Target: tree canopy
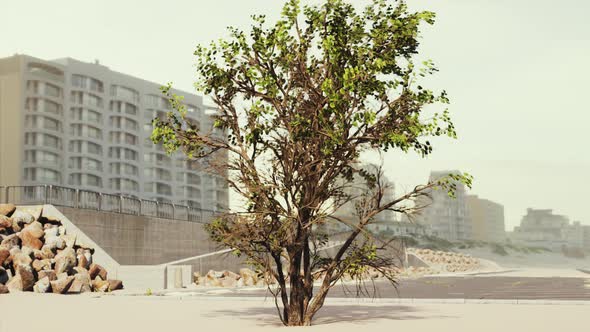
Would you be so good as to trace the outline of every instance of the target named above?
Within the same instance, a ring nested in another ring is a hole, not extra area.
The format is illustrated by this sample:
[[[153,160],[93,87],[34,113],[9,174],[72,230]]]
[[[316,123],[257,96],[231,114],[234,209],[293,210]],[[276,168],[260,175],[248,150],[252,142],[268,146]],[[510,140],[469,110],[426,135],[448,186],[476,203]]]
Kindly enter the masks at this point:
[[[362,10],[343,0],[327,0],[321,5],[301,6],[298,0],[290,0],[285,3],[279,21],[269,25],[263,15],[255,15],[249,32],[229,27],[230,37],[196,49],[197,89],[212,98],[217,107],[213,128],[202,128],[188,117],[181,97],[173,94],[170,85],[163,88],[175,111],[169,112],[167,118],[154,120],[153,142],[162,144],[170,152],[181,149],[191,158],[207,158],[211,170],[223,173],[228,184],[246,203],[245,207],[222,215],[208,226],[212,238],[242,254],[279,283],[275,291],[280,318],[285,325],[308,325],[321,307],[330,288],[345,275],[363,278],[368,268],[380,269],[394,283],[396,275],[388,273],[391,260],[377,252],[381,246],[365,229],[379,213],[388,210],[406,214],[417,209],[411,202],[437,186],[452,195],[457,184],[472,184],[468,174],[454,174],[423,185],[392,199],[385,199],[386,184],[381,181],[382,168],[369,169],[358,162],[361,152],[398,150],[426,156],[434,151],[429,139],[438,136],[456,137],[456,132],[447,110],[427,115],[424,107],[434,104],[443,106],[449,102],[445,91],[437,93],[419,84],[421,79],[438,71],[431,60],[416,63],[421,26],[434,24],[435,13],[428,11],[411,12],[403,1],[374,0]],[[321,254],[320,250],[331,238],[318,227],[329,222],[343,222],[351,227],[334,255]],[[364,178],[369,189],[360,196],[351,197],[346,185],[355,175]],[[347,220],[334,216],[334,210],[353,199],[357,212]],[[321,287],[314,293],[313,282],[316,275],[321,276]]]

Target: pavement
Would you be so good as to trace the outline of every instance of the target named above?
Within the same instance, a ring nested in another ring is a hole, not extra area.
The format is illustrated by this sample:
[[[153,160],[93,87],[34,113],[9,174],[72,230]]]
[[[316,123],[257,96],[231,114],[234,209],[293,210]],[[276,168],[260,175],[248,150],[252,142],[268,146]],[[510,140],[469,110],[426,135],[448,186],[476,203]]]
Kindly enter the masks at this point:
[[[240,299],[217,297],[133,296],[89,295],[68,296],[49,294],[20,293],[0,296],[0,332],[23,331],[81,331],[89,332],[100,331],[187,331],[191,330],[238,331],[242,332],[278,330],[282,328],[277,317],[277,312],[271,299],[258,298]],[[314,325],[304,331],[356,331],[360,329],[374,331],[390,331],[394,330],[418,332],[422,331],[453,332],[469,331],[488,332],[494,331],[553,332],[566,328],[571,331],[586,331],[590,325],[589,307],[584,305],[530,304],[491,303],[487,304],[466,303],[458,305],[443,303],[386,303],[377,301],[351,302],[329,298],[314,321]]]
[[[496,300],[521,301],[539,300],[546,301],[587,301],[590,305],[590,277],[582,273],[587,278],[577,277],[562,277],[556,276],[534,277],[528,276],[531,271],[524,271],[527,276],[509,275],[487,275],[441,276],[430,276],[414,279],[401,280],[396,287],[385,281],[369,282],[360,287],[353,283],[341,283],[332,288],[329,295],[332,298],[354,298],[411,299],[434,299],[469,300]],[[254,287],[232,288],[234,289],[222,288],[195,287],[191,289],[161,291],[159,295],[176,294],[235,297],[255,297],[262,298],[269,295],[265,288]]]

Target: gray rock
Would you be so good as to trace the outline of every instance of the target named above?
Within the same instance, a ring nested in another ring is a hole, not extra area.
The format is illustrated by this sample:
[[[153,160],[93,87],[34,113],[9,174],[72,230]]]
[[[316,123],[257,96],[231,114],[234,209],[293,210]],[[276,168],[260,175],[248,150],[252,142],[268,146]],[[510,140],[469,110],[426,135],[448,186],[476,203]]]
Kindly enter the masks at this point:
[[[56,237],[60,234],[59,233],[58,227],[55,226],[50,224],[45,224],[45,226],[49,225],[52,227],[46,228],[44,230],[45,236],[46,238],[51,237]]]
[[[16,209],[15,213],[20,212],[31,215],[33,218],[33,220],[39,220],[39,219],[42,214],[42,206],[21,206]]]
[[[47,276],[40,279],[36,282],[34,286],[33,291],[37,293],[47,293],[50,289],[50,280]]]
[[[15,222],[21,224],[29,224],[36,220],[34,216],[27,212],[19,208],[11,215],[11,219]]]

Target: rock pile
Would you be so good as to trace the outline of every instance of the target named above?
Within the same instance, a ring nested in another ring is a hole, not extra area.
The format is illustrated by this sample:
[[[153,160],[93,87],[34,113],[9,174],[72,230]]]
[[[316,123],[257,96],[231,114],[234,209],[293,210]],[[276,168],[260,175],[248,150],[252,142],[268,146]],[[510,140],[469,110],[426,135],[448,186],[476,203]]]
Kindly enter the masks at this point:
[[[210,270],[205,276],[201,276],[198,272],[194,273],[194,283],[199,286],[220,287],[229,287],[227,288],[250,286],[265,286],[269,281],[271,285],[277,282],[271,278],[266,278],[262,275],[260,275],[248,268],[243,268],[237,273],[225,270],[223,271],[218,271]]]
[[[0,294],[9,292],[30,291],[41,293],[75,294],[94,291],[103,292],[122,289],[122,282],[118,280],[109,280],[107,271],[99,265],[94,263],[92,257],[94,249],[84,243],[73,234],[68,234],[61,222],[54,217],[42,214],[42,208],[17,208],[11,204],[0,204]]]
[[[410,248],[407,250],[433,266],[438,266],[442,271],[451,272],[463,272],[475,270],[479,268],[480,264],[479,260],[468,255],[459,253],[439,251],[436,251],[428,249],[420,249]]]

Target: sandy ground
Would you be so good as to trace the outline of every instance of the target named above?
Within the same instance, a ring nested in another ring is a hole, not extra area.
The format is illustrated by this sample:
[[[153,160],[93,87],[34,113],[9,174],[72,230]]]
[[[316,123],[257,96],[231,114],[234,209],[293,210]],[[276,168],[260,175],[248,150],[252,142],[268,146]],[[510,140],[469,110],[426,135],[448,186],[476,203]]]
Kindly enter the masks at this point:
[[[227,300],[216,298],[183,298],[124,296],[64,296],[48,294],[42,295],[27,293],[0,296],[0,332],[17,331],[146,331],[193,331],[213,329],[217,331],[256,331],[279,330],[283,327],[277,323],[276,310],[271,301],[258,298],[249,300]],[[538,332],[563,330],[564,326],[573,331],[586,331],[590,325],[589,306],[585,305],[473,304],[432,304],[334,303],[328,302],[311,327],[305,331],[358,331],[364,329],[374,331],[474,331],[533,331]]]
[[[590,268],[590,256],[583,259],[570,258],[558,253],[550,253],[526,254],[509,250],[509,255],[503,256],[492,253],[488,248],[474,248],[476,249],[462,250],[457,250],[457,251],[465,254],[469,254],[474,257],[480,258],[492,261],[505,268],[531,268],[570,269],[574,270],[580,268]]]

